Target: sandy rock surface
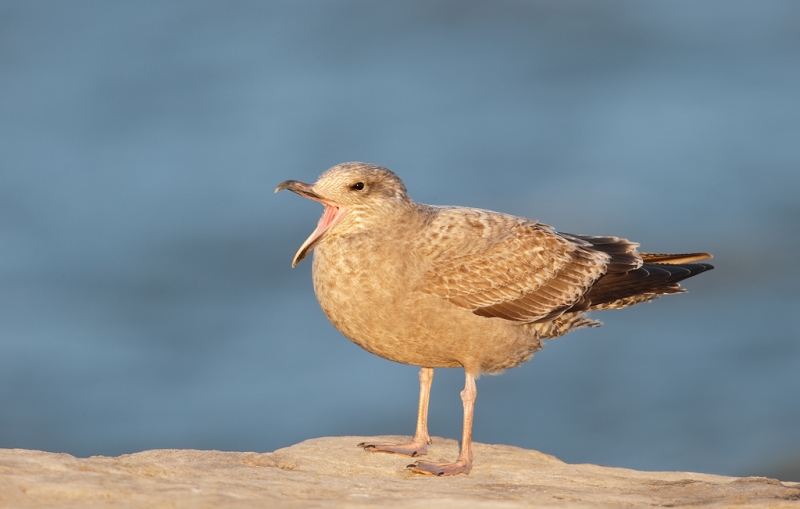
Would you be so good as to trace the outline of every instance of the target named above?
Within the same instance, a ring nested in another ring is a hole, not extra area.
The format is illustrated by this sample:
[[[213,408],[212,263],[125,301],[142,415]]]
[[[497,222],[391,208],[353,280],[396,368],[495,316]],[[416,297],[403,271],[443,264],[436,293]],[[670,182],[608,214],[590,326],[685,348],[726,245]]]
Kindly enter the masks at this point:
[[[471,475],[441,478],[409,474],[404,467],[412,461],[404,456],[362,451],[356,444],[376,437],[332,437],[309,440],[269,454],[188,450],[154,450],[116,457],[75,458],[69,455],[17,449],[0,449],[0,507],[18,508],[51,507],[70,508],[119,507],[129,508],[274,507],[493,507],[503,508],[541,506],[564,507],[611,507],[680,506],[800,508],[800,484],[763,478],[738,478],[683,472],[646,472],[590,465],[571,465],[536,451],[501,445],[474,444],[475,465]],[[456,458],[459,443],[436,437],[427,457],[436,461]],[[376,440],[396,440],[401,437],[380,437]]]

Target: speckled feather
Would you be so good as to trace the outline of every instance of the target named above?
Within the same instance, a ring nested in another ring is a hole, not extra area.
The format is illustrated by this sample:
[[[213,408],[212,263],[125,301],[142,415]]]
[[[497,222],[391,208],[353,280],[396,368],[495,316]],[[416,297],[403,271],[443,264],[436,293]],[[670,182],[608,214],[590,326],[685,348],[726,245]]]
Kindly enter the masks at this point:
[[[423,250],[432,250],[435,262],[429,267],[424,290],[484,317],[495,317],[528,323],[537,321],[549,316],[555,310],[564,309],[581,298],[596,280],[604,273],[611,258],[609,254],[594,250],[560,235],[548,226],[537,222],[493,212],[466,208],[445,208],[436,210],[436,216],[418,238]],[[444,245],[445,249],[435,249]]]

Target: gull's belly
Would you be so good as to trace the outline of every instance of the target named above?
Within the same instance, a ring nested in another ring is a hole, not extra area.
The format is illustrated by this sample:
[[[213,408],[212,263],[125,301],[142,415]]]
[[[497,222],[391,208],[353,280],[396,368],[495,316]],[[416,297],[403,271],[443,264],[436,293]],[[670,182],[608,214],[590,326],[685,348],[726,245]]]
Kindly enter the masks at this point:
[[[389,256],[382,258],[378,252],[365,257],[361,249],[329,243],[315,248],[313,267],[314,289],[321,308],[334,326],[349,339],[371,353],[396,362],[427,367],[464,367],[476,375],[482,372],[494,372],[511,367],[527,360],[540,345],[534,331],[501,319],[480,317],[441,298],[415,290],[418,278],[401,263],[390,263],[402,258]]]
[[[415,275],[409,274],[402,257],[395,253],[384,253],[366,249],[354,243],[340,243],[321,243],[315,250],[313,262],[313,277],[315,293],[323,311],[334,326],[349,339],[371,353],[396,362],[433,367],[456,367],[461,365],[449,348],[443,347],[434,327],[438,320],[432,321],[424,301],[425,296],[413,290]]]

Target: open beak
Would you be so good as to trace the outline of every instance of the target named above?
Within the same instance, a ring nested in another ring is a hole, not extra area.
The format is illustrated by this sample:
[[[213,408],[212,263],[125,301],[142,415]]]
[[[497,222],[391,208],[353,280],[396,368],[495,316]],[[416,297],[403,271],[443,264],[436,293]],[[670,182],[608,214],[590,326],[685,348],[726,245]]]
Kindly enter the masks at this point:
[[[324,198],[315,192],[312,185],[293,180],[287,180],[278,185],[275,190],[276,193],[285,189],[312,200],[322,203],[325,207],[324,212],[316,228],[301,246],[295,255],[292,262],[292,267],[294,267],[307,256],[308,253],[320,242],[324,236],[342,217],[346,209],[342,206],[330,200]]]

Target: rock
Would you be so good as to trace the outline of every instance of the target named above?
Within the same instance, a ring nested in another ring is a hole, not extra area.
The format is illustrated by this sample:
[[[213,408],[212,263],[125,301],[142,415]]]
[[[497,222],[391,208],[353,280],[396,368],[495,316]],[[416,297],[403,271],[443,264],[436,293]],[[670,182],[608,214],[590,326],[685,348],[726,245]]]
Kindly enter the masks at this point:
[[[546,505],[554,507],[619,507],[680,506],[800,508],[800,484],[758,477],[740,478],[684,472],[646,472],[592,465],[571,465],[540,452],[502,445],[474,444],[475,465],[470,475],[447,478],[413,475],[404,468],[411,460],[404,456],[367,452],[355,446],[361,441],[393,441],[400,437],[330,437],[310,440],[270,453],[181,450],[155,450],[114,457],[76,458],[70,455],[18,449],[0,449],[0,507],[16,508],[207,507],[245,508],[256,507],[346,506],[359,507],[526,507]],[[427,458],[446,461],[458,455],[458,442],[436,437]]]

